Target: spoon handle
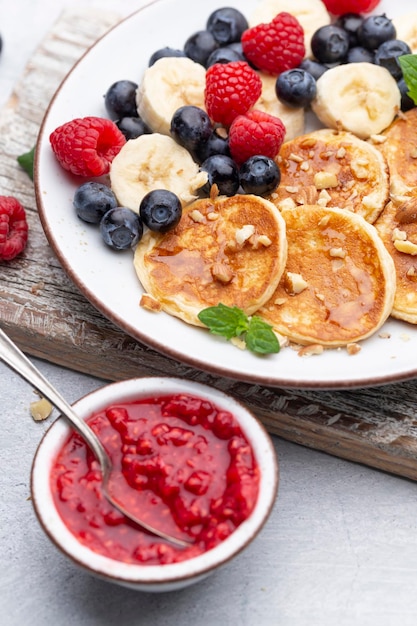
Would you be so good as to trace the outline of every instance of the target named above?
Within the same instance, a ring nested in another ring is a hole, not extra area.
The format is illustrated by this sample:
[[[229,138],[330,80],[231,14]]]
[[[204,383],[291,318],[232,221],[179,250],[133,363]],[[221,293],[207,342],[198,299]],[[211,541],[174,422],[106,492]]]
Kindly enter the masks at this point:
[[[108,457],[100,441],[85,421],[78,416],[73,409],[59,393],[7,335],[0,327],[0,357],[9,367],[15,371],[25,380],[41,393],[44,397],[52,403],[72,425],[75,429],[86,441],[99,460],[102,469],[103,475],[108,473],[109,469]]]

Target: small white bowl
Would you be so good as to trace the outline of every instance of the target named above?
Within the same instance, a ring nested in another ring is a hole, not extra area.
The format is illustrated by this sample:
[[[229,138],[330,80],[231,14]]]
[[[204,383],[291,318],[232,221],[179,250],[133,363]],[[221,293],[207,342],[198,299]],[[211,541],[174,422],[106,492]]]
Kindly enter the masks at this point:
[[[232,397],[212,387],[192,381],[166,377],[144,377],[107,385],[83,397],[74,404],[74,408],[83,419],[115,402],[127,402],[144,397],[167,394],[187,393],[207,399],[220,408],[232,412],[252,447],[261,476],[257,502],[250,516],[225,540],[214,548],[200,555],[178,563],[159,565],[146,565],[123,563],[98,554],[80,543],[65,525],[55,507],[50,484],[51,468],[58,452],[70,434],[70,427],[63,417],[56,420],[45,434],[38,448],[32,465],[31,480],[32,500],[36,514],[43,529],[52,541],[67,557],[90,573],[111,582],[139,590],[153,592],[174,590],[198,582],[225,564],[244,549],[256,537],[268,518],[276,498],[279,478],[278,464],[273,444],[266,430],[250,411]]]

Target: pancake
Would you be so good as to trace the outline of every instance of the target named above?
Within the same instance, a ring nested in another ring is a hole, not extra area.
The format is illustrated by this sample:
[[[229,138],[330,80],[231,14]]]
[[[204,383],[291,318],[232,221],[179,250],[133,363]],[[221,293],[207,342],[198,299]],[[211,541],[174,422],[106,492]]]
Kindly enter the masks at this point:
[[[300,345],[319,344],[325,347],[337,347],[360,341],[375,332],[385,321],[391,312],[395,290],[395,271],[392,259],[385,248],[375,228],[360,216],[345,210],[311,205],[283,211],[287,229],[288,253],[287,265],[278,287],[272,297],[257,313],[278,332]]]
[[[390,177],[390,190],[391,196],[402,195],[409,195],[417,185],[417,108],[413,108],[398,117],[383,134],[385,141],[379,144],[379,148],[385,157],[388,165]]]
[[[393,307],[391,313],[392,317],[416,324],[417,318],[417,197],[405,198],[400,201],[390,202],[385,209],[375,224],[377,230],[386,248],[392,257],[395,265],[397,285]]]
[[[321,129],[304,135],[284,143],[276,160],[281,170],[281,184],[268,198],[279,208],[289,208],[304,204],[315,204],[346,209],[364,217],[370,224],[375,221],[389,199],[389,182],[387,166],[383,154],[373,145],[358,138],[351,133],[326,129]]]
[[[287,249],[284,220],[274,205],[261,197],[250,195],[237,195],[232,197],[222,197],[198,200],[184,208],[180,222],[174,229],[163,235],[147,231],[135,251],[134,266],[143,288],[160,303],[163,310],[191,324],[203,326],[196,316],[203,308],[220,304],[239,307],[248,315],[252,314],[271,297],[282,275],[286,263]]]

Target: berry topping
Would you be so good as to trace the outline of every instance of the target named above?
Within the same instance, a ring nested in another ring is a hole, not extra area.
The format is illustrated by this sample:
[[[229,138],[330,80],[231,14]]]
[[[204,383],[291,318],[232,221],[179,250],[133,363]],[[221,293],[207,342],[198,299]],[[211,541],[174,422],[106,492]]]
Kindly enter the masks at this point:
[[[136,91],[138,87],[137,83],[129,80],[119,80],[111,85],[105,94],[104,99],[106,111],[111,120],[116,120],[127,116],[131,117],[137,115],[136,98]]]
[[[98,224],[106,212],[118,205],[117,200],[111,189],[107,186],[101,183],[89,181],[81,185],[75,192],[73,200],[73,205],[79,218],[86,222],[91,223]]]
[[[209,17],[206,26],[207,30],[211,32],[218,43],[223,46],[226,46],[231,43],[239,41],[243,33],[248,27],[248,23],[245,17],[241,12],[234,8],[229,7],[225,7],[214,11]]]
[[[383,43],[396,37],[396,30],[391,20],[384,14],[382,15],[374,15],[366,18],[358,29],[357,36],[359,45],[371,50],[375,50],[377,48]]]
[[[0,196],[0,260],[10,261],[24,250],[28,237],[28,225],[26,219],[25,209],[16,198],[9,196]]]
[[[149,59],[148,64],[149,67],[153,65],[156,61],[162,58],[171,57],[186,57],[185,51],[177,49],[171,47],[167,46],[157,50],[153,53]]]
[[[157,232],[164,233],[173,228],[179,223],[182,213],[182,206],[178,196],[170,191],[162,189],[157,189],[151,191],[144,196],[139,207],[139,214],[144,224],[151,230]]]
[[[243,34],[241,39],[244,54],[251,63],[259,69],[274,75],[277,75],[284,71],[298,66],[305,56],[304,33],[303,28],[295,17],[285,12],[280,12],[269,24],[262,23],[246,30]]]
[[[232,196],[236,194],[240,186],[239,171],[237,166],[233,159],[225,155],[217,154],[212,156],[211,156],[202,163],[201,168],[204,171],[208,172],[208,181],[201,191],[209,196],[212,185],[216,185],[220,195]]]
[[[225,64],[215,64],[206,71],[205,106],[210,118],[215,122],[229,126],[237,116],[247,113],[260,97],[262,89],[262,82],[257,73],[244,60]]]
[[[288,106],[293,107],[307,107],[315,97],[317,92],[316,81],[310,73],[300,68],[289,70],[279,75],[276,81],[276,93],[279,100]]]
[[[51,147],[58,161],[63,168],[78,176],[101,176],[109,172],[111,162],[126,142],[124,135],[113,121],[103,118],[89,116],[91,117],[77,118],[64,124],[53,131],[50,136]]]
[[[237,117],[230,128],[229,135],[229,144],[232,157],[239,165],[254,155],[264,155],[271,158],[275,158],[284,140],[286,130],[282,121],[278,118],[261,111],[253,110],[246,114]]]
[[[349,34],[341,27],[331,24],[320,27],[313,35],[311,41],[311,48],[314,56],[320,63],[339,63],[345,60],[350,44]]]
[[[276,189],[280,181],[281,175],[279,168],[273,159],[267,157],[262,155],[255,155],[243,163],[240,169],[240,179],[243,190],[247,193],[263,196],[270,193]]]
[[[316,80],[328,70],[329,66],[322,64],[317,61],[313,60],[314,59],[305,58],[300,65],[299,68],[304,70],[310,74]]]
[[[341,15],[335,20],[334,24],[339,27],[343,29],[347,32],[349,36],[350,46],[353,47],[358,45],[357,35],[357,31],[359,27],[364,21],[364,17],[357,13],[346,13]]]
[[[200,64],[206,67],[206,63],[210,55],[219,45],[211,33],[206,30],[199,30],[188,38],[184,45],[184,51],[187,57]]]
[[[104,242],[110,247],[115,250],[120,251],[134,247],[140,240],[143,234],[143,225],[141,220],[137,213],[128,208],[122,207],[116,207],[108,211],[103,217],[100,222],[100,231]]]
[[[374,63],[375,59],[375,55],[373,51],[367,49],[362,46],[355,46],[350,48],[347,55],[346,60],[347,63],[365,62],[370,63]]]
[[[211,121],[206,111],[196,106],[190,105],[184,105],[175,111],[171,121],[170,131],[172,136],[178,143],[184,147],[191,153],[195,151],[201,143],[205,143],[212,133],[212,126]]]
[[[116,125],[123,134],[127,140],[136,138],[144,134],[149,134],[152,132],[150,128],[140,117],[136,116],[131,117],[123,117],[116,121]]]
[[[211,53],[207,61],[206,66],[207,68],[210,67],[216,63],[228,63],[238,61],[244,61],[245,59],[243,53],[240,53],[232,47],[226,46],[218,48]]]
[[[221,127],[214,129],[208,139],[200,144],[194,152],[193,155],[194,159],[199,163],[201,163],[211,156],[219,154],[230,156],[228,137],[221,134],[222,128]]]
[[[391,39],[381,44],[375,52],[375,64],[385,67],[395,79],[397,81],[401,79],[403,75],[402,73],[402,69],[398,60],[401,56],[412,53],[411,49],[405,41],[395,39]]]
[[[323,0],[324,3],[328,11],[334,15],[342,15],[348,13],[367,13],[372,11],[380,2],[380,0]]]

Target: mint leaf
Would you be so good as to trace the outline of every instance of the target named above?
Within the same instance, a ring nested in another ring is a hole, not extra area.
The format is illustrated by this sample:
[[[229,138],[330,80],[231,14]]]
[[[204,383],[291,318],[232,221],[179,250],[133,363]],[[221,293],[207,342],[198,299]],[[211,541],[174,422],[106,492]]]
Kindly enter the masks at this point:
[[[406,54],[408,55],[403,55],[398,58],[403,74],[403,76],[409,90],[407,93],[417,106],[417,54]]]
[[[26,172],[33,181],[34,156],[35,154],[35,146],[30,151],[21,155],[16,158],[19,164]]]
[[[247,330],[248,326],[248,319],[242,310],[235,306],[231,307],[219,303],[217,306],[209,307],[201,311],[198,315],[199,320],[208,327],[213,334],[221,335],[228,339],[239,336]]]
[[[248,330],[246,336],[246,344],[249,350],[262,354],[277,353],[280,351],[280,345],[278,339],[273,331],[272,326],[267,323],[258,316],[253,316],[250,320]]]
[[[260,317],[254,316],[250,318],[239,308],[235,306],[229,307],[221,303],[216,306],[205,308],[198,315],[199,320],[214,334],[222,336],[229,340],[235,337],[239,337],[243,335],[248,349],[255,353],[262,354],[275,353],[279,352],[280,348],[279,342],[270,325],[263,321]]]

